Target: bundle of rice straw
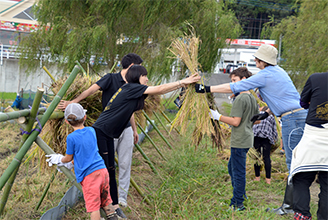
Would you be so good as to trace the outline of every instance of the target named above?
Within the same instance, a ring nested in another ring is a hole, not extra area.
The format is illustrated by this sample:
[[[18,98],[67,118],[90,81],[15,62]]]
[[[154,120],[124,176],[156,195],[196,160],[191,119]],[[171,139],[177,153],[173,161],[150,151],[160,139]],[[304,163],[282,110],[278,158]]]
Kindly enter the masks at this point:
[[[49,120],[44,126],[40,135],[45,142],[57,153],[65,154],[66,150],[66,138],[69,133],[73,132],[72,127],[66,124],[62,117],[61,119],[57,119]],[[92,126],[98,118],[102,111],[102,103],[101,105],[102,96],[100,91],[99,91],[79,102],[87,112],[87,118],[84,125],[87,126]],[[101,78],[98,76],[82,75],[84,76],[79,75],[72,84],[67,91],[62,100],[72,100],[75,98],[88,88],[94,83]],[[153,110],[158,110],[160,107],[160,96],[149,95],[145,102],[144,108],[148,115]],[[69,77],[65,76],[60,78],[50,86],[53,94],[57,94],[60,89],[67,79]],[[38,150],[39,158],[41,158],[41,167],[47,167],[44,158],[45,154],[42,150]],[[145,117],[141,113],[139,117],[135,117],[135,121],[145,121]],[[145,124],[144,122],[138,123]]]
[[[148,96],[145,100],[144,108],[143,109],[150,118],[153,114],[153,111],[157,111],[162,110],[161,100],[161,96],[159,95],[148,95]],[[135,121],[139,123],[142,127],[145,127],[146,123],[146,119],[144,115],[142,110],[140,110],[134,113],[135,119]]]
[[[65,154],[66,150],[66,139],[67,135],[73,131],[72,127],[66,124],[63,118],[59,119],[48,120],[44,126],[40,135],[42,138],[56,153]],[[101,96],[101,92],[99,91],[94,94],[86,98],[79,103],[87,110],[87,118],[84,126],[91,126],[97,119],[102,111]],[[84,75],[78,75],[75,80],[72,84],[68,89],[62,100],[71,100],[75,98],[92,85],[96,81],[100,78],[98,77],[92,77]],[[57,94],[60,89],[67,79],[67,76],[63,76],[51,85],[50,89],[52,90],[53,94]],[[39,157],[40,159],[41,167],[47,167],[44,158],[45,154],[42,150],[38,150]]]
[[[192,85],[188,85],[182,98],[183,99],[183,103],[173,122],[171,129],[175,126],[176,127],[181,126],[181,133],[184,134],[190,126],[190,121],[195,121],[195,124],[193,134],[193,143],[197,146],[204,136],[205,135],[209,137],[213,134],[217,134],[213,126],[210,126],[211,120],[209,113],[209,107],[207,99],[206,94],[196,93],[195,91],[194,84],[190,84]],[[175,55],[174,59],[178,58],[182,60],[189,70],[191,75],[198,73],[200,66],[198,62],[198,48],[200,44],[199,38],[195,36],[194,28],[191,26],[190,35],[185,34],[185,36],[181,38],[178,38],[173,41],[168,49]],[[203,84],[203,78],[202,81]]]

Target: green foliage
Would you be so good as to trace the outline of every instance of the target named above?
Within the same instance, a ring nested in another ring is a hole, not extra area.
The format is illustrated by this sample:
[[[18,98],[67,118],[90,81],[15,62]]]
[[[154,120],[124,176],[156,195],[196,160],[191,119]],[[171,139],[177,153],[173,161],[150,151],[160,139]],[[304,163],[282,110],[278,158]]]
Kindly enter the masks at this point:
[[[261,0],[225,0],[228,8],[234,11],[235,14],[244,31],[241,37],[246,38],[256,39],[261,38],[266,39],[270,39],[270,35],[263,35],[262,30],[265,24],[265,22],[269,21],[271,17],[275,17],[275,22],[278,22],[282,19],[286,17],[294,14],[299,9],[296,7],[294,7],[296,0],[277,0],[273,1]]]
[[[109,1],[97,0],[79,0],[63,1],[41,0],[34,7],[39,22],[41,26],[39,30],[22,39],[20,46],[22,55],[21,64],[28,66],[30,71],[40,65],[40,60],[48,66],[50,61],[57,62],[66,69],[71,69],[76,59],[84,65],[89,61],[91,57],[95,56],[95,63],[93,67],[96,71],[103,67],[99,62],[106,61],[109,68],[113,66],[115,60],[120,60],[126,54],[132,52],[139,54],[144,60],[149,73],[149,77],[155,79],[168,78],[171,73],[171,66],[175,59],[167,59],[171,55],[167,49],[173,39],[188,31],[187,21],[195,28],[197,36],[201,37],[202,43],[199,55],[199,59],[204,71],[210,71],[217,58],[218,49],[224,47],[226,38],[236,38],[240,32],[240,27],[233,13],[225,9],[221,1],[211,0],[190,1],[182,0],[169,1],[165,0],[113,0]]]
[[[288,70],[295,85],[298,89],[302,89],[308,76],[316,72],[325,72],[328,68],[328,41],[327,43],[328,27],[326,24],[328,19],[328,1],[302,1],[301,4],[300,10],[297,16],[292,16],[282,20],[280,24],[274,27],[272,35],[273,38],[279,40],[280,36],[282,36],[282,56],[285,61],[281,65],[287,70]]]

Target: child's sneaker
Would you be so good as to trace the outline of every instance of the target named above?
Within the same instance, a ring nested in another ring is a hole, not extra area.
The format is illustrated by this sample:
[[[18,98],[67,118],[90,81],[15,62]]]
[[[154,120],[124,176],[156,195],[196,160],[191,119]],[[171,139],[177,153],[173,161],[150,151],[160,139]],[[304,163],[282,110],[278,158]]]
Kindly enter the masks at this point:
[[[118,219],[126,219],[127,218],[123,212],[121,208],[117,208],[115,211],[117,215]]]

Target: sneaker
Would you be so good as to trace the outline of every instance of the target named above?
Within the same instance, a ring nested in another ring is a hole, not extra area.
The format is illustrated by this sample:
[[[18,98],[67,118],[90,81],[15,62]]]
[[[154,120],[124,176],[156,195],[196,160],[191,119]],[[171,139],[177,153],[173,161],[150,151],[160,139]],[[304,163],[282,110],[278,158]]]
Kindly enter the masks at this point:
[[[105,217],[107,217],[107,220],[118,220],[118,216],[117,216],[116,212],[112,212],[114,213],[109,214]]]
[[[126,206],[127,208],[127,202],[123,199],[119,199],[119,205],[125,208]]]
[[[126,219],[127,218],[123,212],[121,208],[117,208],[115,211],[117,215],[118,219]]]
[[[244,205],[237,206],[231,205],[230,204],[228,211],[227,209],[228,212],[233,211],[243,211],[247,209],[245,208]]]
[[[247,209],[243,206],[245,205],[241,205],[237,207],[234,207],[234,210],[237,211],[243,211]]]

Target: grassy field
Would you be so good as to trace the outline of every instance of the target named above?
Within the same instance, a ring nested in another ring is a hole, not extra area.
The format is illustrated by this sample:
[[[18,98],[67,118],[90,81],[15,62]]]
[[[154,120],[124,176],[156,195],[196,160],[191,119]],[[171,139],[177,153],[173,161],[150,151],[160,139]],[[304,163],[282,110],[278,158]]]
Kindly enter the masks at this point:
[[[261,172],[261,182],[254,182],[253,162],[247,159],[247,179],[246,190],[248,198],[245,202],[246,211],[240,212],[233,212],[229,210],[229,203],[232,196],[232,189],[229,175],[227,169],[227,165],[230,153],[228,147],[219,153],[217,148],[213,147],[209,139],[204,139],[197,148],[190,144],[191,131],[184,136],[180,136],[173,130],[170,137],[163,128],[158,126],[162,133],[172,145],[172,151],[154,129],[149,133],[152,139],[166,157],[167,161],[161,158],[158,153],[147,139],[140,146],[154,164],[159,174],[157,175],[152,171],[139,152],[135,149],[133,157],[132,177],[148,198],[152,204],[147,204],[131,185],[128,198],[128,207],[122,209],[129,219],[255,219],[292,219],[291,215],[281,217],[265,211],[268,207],[280,207],[283,198],[286,181],[286,168],[284,156],[280,154],[278,149],[272,156],[272,181],[271,186],[265,183],[264,171]],[[39,219],[44,212],[57,205],[70,186],[65,176],[61,173],[57,174],[44,201],[38,210],[34,209],[56,168],[40,168],[39,164],[40,160],[36,148],[32,148],[29,152],[22,165],[17,178],[10,194],[4,215],[1,219]],[[9,123],[0,123],[0,176],[13,159],[20,141],[19,126]],[[81,202],[67,213],[63,219],[69,220],[88,219],[89,217],[85,212],[84,203]],[[315,216],[317,205],[318,184],[313,183],[312,191],[311,213]],[[173,120],[174,114],[168,113],[169,117]],[[167,124],[163,117],[161,121]],[[3,189],[0,195],[2,197]]]
[[[0,92],[0,99],[3,100],[9,100],[14,101],[16,97],[17,94],[13,92],[9,93],[5,92]]]

